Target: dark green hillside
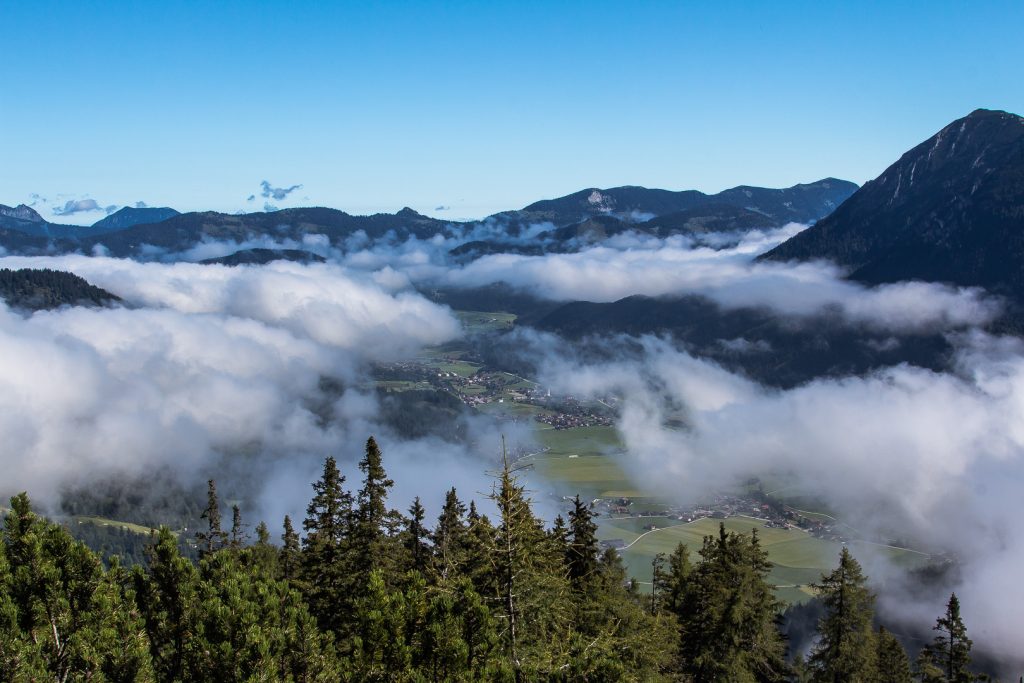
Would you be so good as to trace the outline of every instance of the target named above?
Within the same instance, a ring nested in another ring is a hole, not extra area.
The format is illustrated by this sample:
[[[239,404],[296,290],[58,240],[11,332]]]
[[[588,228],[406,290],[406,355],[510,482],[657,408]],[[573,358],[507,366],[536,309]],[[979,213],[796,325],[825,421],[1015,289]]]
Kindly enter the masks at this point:
[[[28,269],[12,270],[0,268],[0,295],[10,307],[32,310],[52,309],[67,305],[82,305],[101,306],[120,301],[119,297],[89,283],[79,276],[66,272],[47,269]]]
[[[947,366],[953,348],[942,334],[907,334],[895,339],[889,333],[852,326],[838,315],[820,315],[800,322],[762,308],[723,309],[703,297],[657,298],[634,296],[610,303],[575,302],[563,305],[536,320],[533,327],[576,340],[590,336],[607,337],[622,334],[637,336],[647,334],[670,335],[691,352],[769,385],[791,387],[819,377],[859,375],[874,369],[906,363],[937,370]]]
[[[296,262],[307,264],[312,263],[322,263],[327,260],[323,257],[308,251],[293,249],[276,249],[254,248],[241,250],[226,256],[206,259],[199,262],[205,264],[218,264],[231,266],[244,265],[261,265],[280,260]]]
[[[874,683],[899,679],[877,676],[875,650],[885,653],[885,673],[911,670],[904,646],[884,629],[875,630],[874,598],[860,564],[844,546],[835,569],[816,584],[820,605],[817,640],[810,657],[790,660],[770,577],[771,565],[757,529],[748,534],[728,531],[725,524],[691,549],[682,544],[654,559],[651,593],[640,594],[615,550],[600,546],[592,508],[578,496],[562,504],[567,513],[549,524],[540,518],[508,458],[499,464],[490,498],[493,520],[450,488],[436,518],[428,518],[418,497],[405,512],[390,507],[392,485],[376,440],[370,438],[357,471],[341,472],[334,458],[327,458],[302,521],[286,517],[274,531],[262,521],[253,528],[241,507],[222,507],[214,480],[209,480],[202,525],[191,537],[199,562],[182,555],[181,538],[165,527],[151,537],[144,563],[127,568],[116,561],[107,564],[60,526],[34,513],[26,493],[11,498],[0,537],[0,681],[115,681],[151,683],[243,681],[322,682],[515,681],[600,682],[841,680]],[[940,631],[924,648],[916,664],[936,680],[972,680],[971,645],[955,594],[936,623]],[[940,629],[957,634],[954,650]]]
[[[135,256],[144,244],[171,252],[183,251],[203,240],[219,240],[241,242],[262,236],[300,241],[307,234],[327,235],[332,244],[339,244],[361,230],[371,239],[381,238],[390,232],[399,240],[412,236],[427,238],[444,231],[450,223],[429,218],[409,209],[404,209],[394,214],[377,214],[369,216],[354,216],[335,209],[312,207],[236,215],[213,212],[197,212],[180,214],[159,222],[136,225],[123,230],[93,237],[82,241],[82,250],[89,251],[95,244],[103,244],[113,256]]]

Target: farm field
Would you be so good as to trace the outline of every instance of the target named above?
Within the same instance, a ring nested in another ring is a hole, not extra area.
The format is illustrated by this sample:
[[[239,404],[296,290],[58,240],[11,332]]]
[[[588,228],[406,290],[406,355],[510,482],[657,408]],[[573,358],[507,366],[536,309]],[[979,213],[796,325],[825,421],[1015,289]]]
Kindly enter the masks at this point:
[[[773,566],[768,580],[776,586],[777,597],[788,603],[805,601],[812,593],[809,584],[834,567],[842,544],[818,538],[799,529],[765,528],[763,520],[735,515],[724,520],[705,518],[687,524],[674,518],[644,515],[629,517],[596,517],[598,538],[602,540],[618,539],[630,546],[619,550],[629,574],[640,581],[642,590],[649,590],[652,572],[651,562],[657,553],[671,553],[680,542],[686,544],[694,561],[706,535],[717,535],[720,521],[731,531],[747,534],[755,528]],[[623,448],[614,427],[595,426],[561,430],[537,429],[536,438],[548,450],[531,458],[537,474],[553,485],[558,493],[565,495],[579,494],[586,498],[631,498],[640,511],[660,512],[664,505],[648,492],[637,489],[619,460]],[[917,552],[851,540],[849,546],[858,558],[880,553],[908,567],[918,565],[926,556]],[[811,513],[814,518],[831,519],[828,515]],[[657,530],[649,532],[643,527],[656,526]]]

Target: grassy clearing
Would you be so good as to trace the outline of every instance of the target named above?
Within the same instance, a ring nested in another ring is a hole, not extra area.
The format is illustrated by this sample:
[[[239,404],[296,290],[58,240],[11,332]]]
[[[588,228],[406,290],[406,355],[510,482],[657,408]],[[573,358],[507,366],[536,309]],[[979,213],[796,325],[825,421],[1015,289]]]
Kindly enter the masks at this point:
[[[92,524],[98,526],[121,528],[134,533],[149,536],[158,530],[140,525],[94,516],[76,516],[71,518],[74,523],[83,524]],[[176,537],[178,532],[172,532]]]
[[[517,317],[515,314],[500,312],[460,311],[453,311],[468,334],[476,334],[504,330],[512,327]]]

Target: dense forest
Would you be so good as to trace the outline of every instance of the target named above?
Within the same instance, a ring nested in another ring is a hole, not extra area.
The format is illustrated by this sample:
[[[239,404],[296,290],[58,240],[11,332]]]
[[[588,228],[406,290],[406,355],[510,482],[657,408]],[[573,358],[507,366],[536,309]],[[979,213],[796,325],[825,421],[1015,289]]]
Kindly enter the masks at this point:
[[[120,301],[119,297],[91,284],[81,277],[68,272],[46,269],[24,269],[14,270],[3,268],[0,272],[0,296],[11,307],[32,310],[52,309],[67,305],[89,305],[100,306]]]
[[[299,530],[287,516],[277,544],[263,522],[250,533],[239,508],[232,506],[230,524],[223,523],[215,482],[210,481],[201,530],[190,540],[200,555],[196,563],[181,554],[181,539],[165,527],[153,535],[143,562],[128,568],[115,557],[106,563],[64,528],[33,513],[27,494],[13,497],[0,544],[0,681],[672,681],[930,683],[984,680],[970,672],[971,646],[954,594],[935,625],[935,637],[912,662],[896,637],[883,628],[875,629],[874,599],[859,563],[844,548],[835,569],[816,584],[822,609],[817,643],[807,656],[790,657],[779,624],[780,605],[767,581],[770,565],[756,533],[740,536],[721,529],[692,556],[684,545],[656,563],[653,592],[641,595],[613,549],[600,549],[590,508],[577,497],[567,515],[548,527],[535,515],[528,494],[506,459],[489,496],[497,515],[493,521],[449,490],[439,518],[430,526],[418,498],[404,515],[388,506],[389,479],[375,440],[370,438],[359,466],[360,488],[351,491],[333,458],[327,459]]]

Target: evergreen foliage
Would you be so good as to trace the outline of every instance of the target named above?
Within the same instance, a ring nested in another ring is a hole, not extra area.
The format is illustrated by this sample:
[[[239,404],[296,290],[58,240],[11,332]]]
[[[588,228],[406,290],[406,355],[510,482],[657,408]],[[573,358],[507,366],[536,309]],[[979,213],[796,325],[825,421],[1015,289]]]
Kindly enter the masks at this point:
[[[820,640],[810,658],[814,681],[837,683],[851,683],[873,679],[876,669],[876,645],[872,628],[874,613],[874,597],[866,586],[867,580],[859,564],[844,546],[841,551],[838,567],[823,578],[815,587],[825,607],[825,614],[819,625]]]
[[[369,440],[360,468],[364,481],[353,496],[332,457],[327,459],[307,510],[302,539],[285,516],[280,546],[272,545],[266,524],[256,525],[254,542],[245,535],[241,508],[233,507],[231,534],[223,533],[215,483],[208,484],[207,529],[196,536],[203,555],[197,563],[181,552],[181,540],[165,527],[153,535],[144,561],[127,570],[114,558],[108,567],[63,528],[34,514],[25,494],[13,498],[0,545],[0,681],[113,681],[157,683],[244,681],[323,682],[615,681],[754,682],[828,680],[905,683],[911,679],[907,654],[889,632],[870,633],[871,598],[857,562],[844,551],[837,568],[819,586],[827,610],[821,622],[821,644],[807,665],[798,657],[790,670],[776,621],[780,606],[766,580],[770,566],[756,534],[708,536],[694,563],[683,545],[656,562],[654,594],[640,597],[615,549],[600,550],[590,507],[577,497],[567,518],[546,531],[511,463],[504,459],[490,497],[498,514],[493,524],[470,500],[468,509],[450,489],[433,533],[424,526],[424,505],[416,498],[405,519],[387,506],[389,480],[377,442]],[[917,664],[921,681],[966,681],[970,647],[954,595],[936,628],[940,632]],[[872,669],[854,667],[860,660],[872,662]]]

